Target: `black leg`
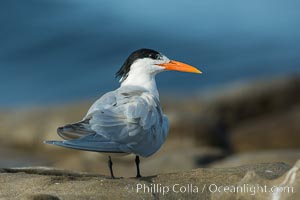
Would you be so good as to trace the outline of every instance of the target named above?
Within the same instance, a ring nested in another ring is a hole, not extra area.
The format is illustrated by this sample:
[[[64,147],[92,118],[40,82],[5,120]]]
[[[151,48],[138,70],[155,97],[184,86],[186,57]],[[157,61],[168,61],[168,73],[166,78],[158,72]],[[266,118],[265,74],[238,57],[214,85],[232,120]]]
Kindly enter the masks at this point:
[[[115,179],[113,178],[115,178],[113,172],[112,166],[113,164],[111,160],[111,156],[109,156],[108,165],[108,166],[110,170],[111,178]]]
[[[140,161],[139,156],[136,156],[135,160],[137,171],[137,175],[136,176],[137,178],[141,177],[139,166]]]

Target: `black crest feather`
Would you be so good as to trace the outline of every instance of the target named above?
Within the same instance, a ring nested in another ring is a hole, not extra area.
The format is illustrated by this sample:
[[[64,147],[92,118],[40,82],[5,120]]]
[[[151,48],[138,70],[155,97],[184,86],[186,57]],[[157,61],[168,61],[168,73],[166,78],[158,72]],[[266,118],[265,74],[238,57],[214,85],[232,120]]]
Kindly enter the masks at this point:
[[[130,70],[130,66],[138,59],[146,58],[159,59],[160,55],[160,53],[154,50],[150,49],[142,48],[144,49],[141,49],[137,50],[132,53],[131,53],[122,66],[116,74],[116,78],[118,77],[123,78],[122,81],[124,81],[127,77]]]

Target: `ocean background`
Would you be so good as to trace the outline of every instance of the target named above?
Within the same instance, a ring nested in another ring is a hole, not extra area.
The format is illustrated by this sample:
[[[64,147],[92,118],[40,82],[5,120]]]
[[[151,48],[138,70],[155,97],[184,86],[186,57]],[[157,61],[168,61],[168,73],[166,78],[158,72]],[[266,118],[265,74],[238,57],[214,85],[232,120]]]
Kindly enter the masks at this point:
[[[7,108],[63,103],[88,99],[94,99],[106,92],[117,88],[119,84],[114,75],[131,52],[140,48],[151,48],[161,52],[170,58],[191,64],[203,71],[203,75],[190,74],[174,72],[167,72],[157,76],[158,86],[162,97],[168,94],[178,95],[183,94],[191,96],[233,84],[276,76],[298,74],[300,70],[300,2],[295,0],[288,1],[268,0],[239,1],[235,0],[221,1],[212,0],[196,1],[189,0],[183,1],[176,0],[170,1],[152,1],[134,0],[130,1],[62,0],[1,0],[0,8],[0,107]]]

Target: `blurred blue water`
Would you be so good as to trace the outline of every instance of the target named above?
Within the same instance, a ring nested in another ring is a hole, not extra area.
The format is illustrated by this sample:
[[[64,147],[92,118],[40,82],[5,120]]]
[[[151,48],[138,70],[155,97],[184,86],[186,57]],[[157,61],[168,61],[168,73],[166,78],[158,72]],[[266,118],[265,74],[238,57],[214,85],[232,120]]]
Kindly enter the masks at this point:
[[[299,1],[270,1],[239,1],[235,0],[221,1],[214,0],[194,1],[190,0],[154,1],[134,0],[130,1],[62,0],[2,0],[0,4],[0,107],[65,102],[100,96],[104,92],[117,88],[119,82],[114,79],[114,74],[133,50],[144,47],[156,49],[171,58],[186,62],[199,68],[205,73],[201,76],[174,72],[168,72],[158,76],[157,81],[161,92],[193,94],[202,90],[242,80],[261,78],[283,74],[300,73],[300,22]]]

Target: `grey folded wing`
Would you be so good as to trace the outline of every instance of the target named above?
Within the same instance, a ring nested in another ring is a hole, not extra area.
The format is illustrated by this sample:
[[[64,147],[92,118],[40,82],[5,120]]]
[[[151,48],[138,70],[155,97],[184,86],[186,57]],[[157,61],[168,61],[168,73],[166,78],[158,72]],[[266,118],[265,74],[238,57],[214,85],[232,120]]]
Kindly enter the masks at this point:
[[[63,127],[58,129],[58,134],[66,140],[64,141],[52,141],[47,143],[49,143],[70,148],[102,152],[120,152],[133,153],[144,156],[149,156],[157,150],[163,142],[168,131],[168,122],[165,116],[163,114],[158,99],[153,96],[149,93],[141,88],[135,87],[124,87],[108,93],[103,96],[92,105],[83,121]]]

